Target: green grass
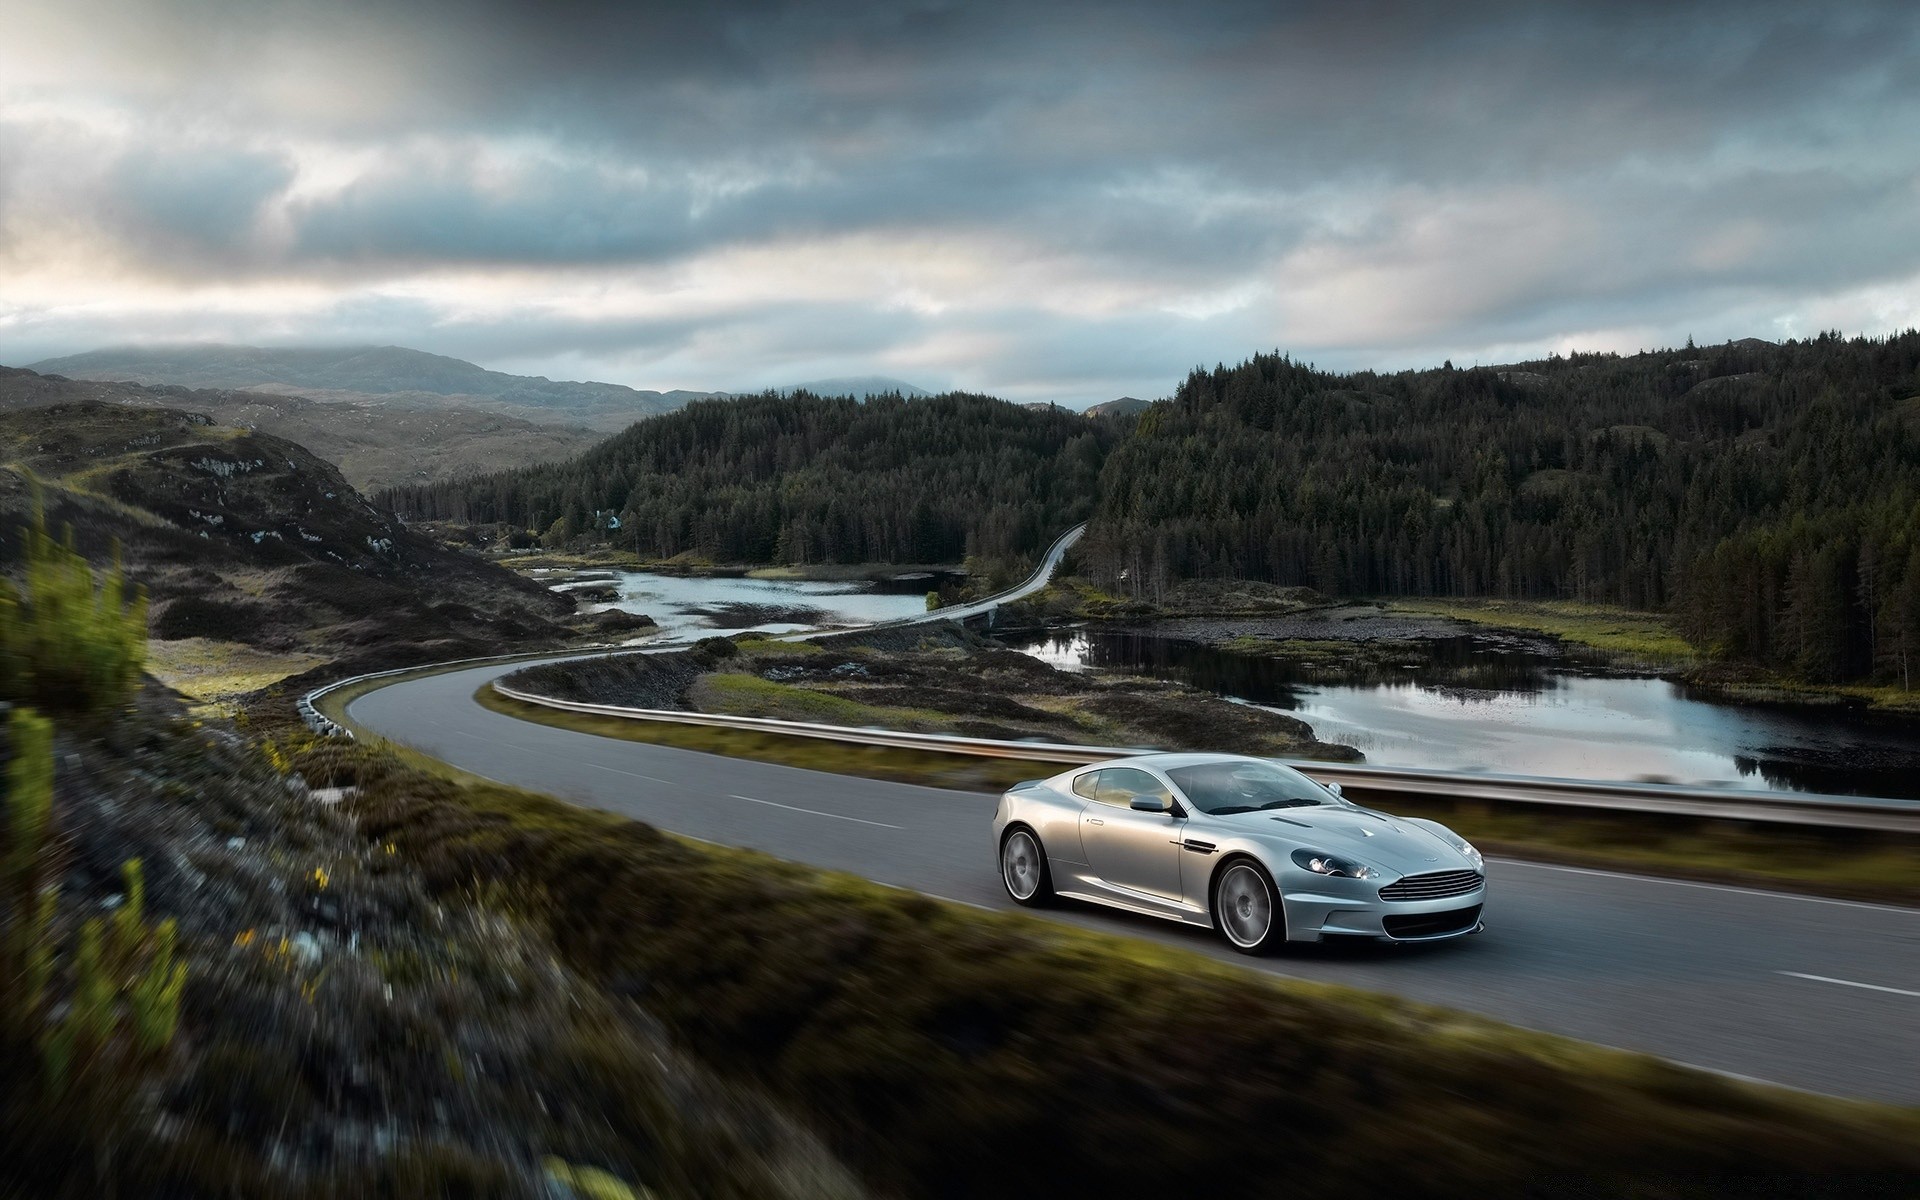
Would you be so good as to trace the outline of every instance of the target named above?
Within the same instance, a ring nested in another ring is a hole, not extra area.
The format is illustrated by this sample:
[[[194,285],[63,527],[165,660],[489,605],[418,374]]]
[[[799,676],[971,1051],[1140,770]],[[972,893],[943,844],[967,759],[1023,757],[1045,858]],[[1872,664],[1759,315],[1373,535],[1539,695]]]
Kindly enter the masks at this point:
[[[473,698],[484,708],[519,719],[588,734],[840,774],[962,790],[1000,791],[1022,780],[1050,777],[1064,768],[1062,764],[1022,759],[997,759],[848,744],[819,739],[738,730],[579,714],[510,700],[495,693],[490,686],[481,688]]]
[[[232,715],[240,698],[325,663],[325,656],[297,651],[274,653],[239,643],[197,637],[167,641],[148,641],[146,670],[160,681],[190,699],[226,715]]]
[[[1920,716],[1920,690],[1911,690],[1888,684],[1813,684],[1759,669],[1743,669],[1721,664],[1687,673],[1683,678],[1690,687],[1731,702],[1768,704],[1833,705],[1860,703],[1877,711],[1907,716]]]
[[[764,679],[756,675],[729,672],[704,675],[690,689],[689,698],[698,711],[859,727],[865,726],[939,732],[952,720],[948,715],[928,710],[869,705],[846,697]]]
[[[760,635],[748,635],[735,638],[734,643],[739,653],[752,659],[809,657],[826,653],[826,649],[814,641],[783,641]]]
[[[1186,1194],[1201,1176],[1224,1194],[1266,1195],[1282,1176],[1302,1195],[1366,1186],[1407,1195],[1514,1196],[1578,1188],[1584,1196],[1750,1195],[1758,1177],[1772,1194],[1859,1194],[1920,1172],[1920,1114],[1767,1088],[1358,990],[1258,974],[1188,952],[1015,914],[989,914],[747,852],[691,843],[615,816],[504,787],[460,788],[368,754],[359,766],[355,816],[365,836],[392,844],[435,888],[454,896],[489,878],[543,914],[563,962],[638,1001],[713,1067],[764,1088],[802,1115],[881,1195],[1000,1195],[1011,1176],[1030,1194]]]
[[[1487,626],[1549,634],[1566,641],[1629,659],[1675,666],[1698,662],[1701,654],[1676,633],[1663,615],[1608,606],[1566,601],[1407,599],[1388,602],[1389,613],[1440,616]]]

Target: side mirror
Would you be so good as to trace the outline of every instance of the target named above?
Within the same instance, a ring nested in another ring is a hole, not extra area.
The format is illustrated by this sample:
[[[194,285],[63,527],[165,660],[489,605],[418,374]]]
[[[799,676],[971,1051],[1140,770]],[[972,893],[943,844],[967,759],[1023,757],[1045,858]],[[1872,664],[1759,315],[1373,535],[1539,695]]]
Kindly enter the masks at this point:
[[[1324,785],[1328,791],[1337,797],[1343,796],[1343,790],[1341,786],[1338,782],[1329,782]]]
[[[1136,811],[1162,813],[1169,812],[1169,807],[1166,802],[1157,796],[1137,795],[1130,799],[1130,808]]]

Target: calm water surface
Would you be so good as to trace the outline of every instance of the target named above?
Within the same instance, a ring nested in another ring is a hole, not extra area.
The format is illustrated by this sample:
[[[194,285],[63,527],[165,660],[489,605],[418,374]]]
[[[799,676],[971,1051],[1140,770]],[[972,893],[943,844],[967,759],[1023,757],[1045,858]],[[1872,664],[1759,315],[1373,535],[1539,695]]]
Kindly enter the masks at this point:
[[[863,581],[809,581],[716,577],[690,577],[626,571],[552,572],[567,580],[554,586],[557,590],[614,585],[620,594],[618,600],[584,605],[583,611],[623,610],[651,616],[661,628],[654,637],[754,631],[774,633],[795,631],[822,625],[856,625],[891,620],[925,611],[925,594],[935,585],[932,576],[876,582]]]
[[[1729,705],[1692,698],[1680,686],[1660,679],[1587,677],[1564,670],[1555,660],[1499,639],[1452,638],[1428,644],[1387,678],[1342,684],[1308,682],[1285,660],[1237,655],[1193,642],[1144,635],[1063,631],[1028,639],[1019,648],[1065,669],[1105,669],[1177,678],[1230,698],[1285,712],[1308,722],[1321,740],[1353,745],[1378,765],[1596,779],[1646,779],[1736,787],[1920,797],[1920,726],[1838,710]],[[1472,687],[1423,682],[1422,674],[1472,679]]]
[[[1183,639],[1069,629],[1015,641],[1018,648],[1066,670],[1100,669],[1176,678],[1235,700],[1281,711],[1307,721],[1321,740],[1353,745],[1375,764],[1578,778],[1663,780],[1737,787],[1920,797],[1920,725],[1831,710],[1727,705],[1689,697],[1681,687],[1660,679],[1587,677],[1513,639],[1463,636],[1410,645],[1408,658],[1362,680],[1332,684],[1308,680],[1287,660],[1235,654]],[[771,580],[599,571],[553,573],[558,589],[614,585],[620,598],[587,606],[588,610],[620,609],[650,615],[660,624],[658,639],[749,631],[786,632],[823,625],[856,625],[891,620],[924,611],[928,577],[876,582]]]

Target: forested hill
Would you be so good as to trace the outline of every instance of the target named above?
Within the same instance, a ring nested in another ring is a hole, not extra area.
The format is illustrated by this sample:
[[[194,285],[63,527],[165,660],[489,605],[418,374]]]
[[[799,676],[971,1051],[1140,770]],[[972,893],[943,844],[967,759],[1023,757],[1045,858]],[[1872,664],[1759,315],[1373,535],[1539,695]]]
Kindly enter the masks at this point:
[[[952,394],[928,398],[825,399],[804,394],[702,402],[637,424],[572,461],[450,483],[396,489],[383,496],[403,517],[511,524],[561,534],[619,523],[618,539],[644,555],[668,557],[690,551],[724,562],[952,562],[969,555],[992,561],[1035,554],[1057,533],[1090,513],[1102,462],[1117,437],[1118,425],[1063,410],[1036,411],[984,396]]]
[[[1830,680],[1908,671],[1908,652],[1920,653],[1920,332],[1849,341],[1835,334],[1784,345],[1750,341],[1637,355],[1577,355],[1499,368],[1334,375],[1274,355],[1189,376],[1170,403],[1154,407],[1105,463],[1095,521],[1082,548],[1097,574],[1148,595],[1175,577],[1218,575],[1309,585],[1337,595],[1417,594],[1575,598],[1673,610],[1695,642]]]
[[[1432,595],[1574,598],[1673,612],[1695,643],[1825,680],[1911,677],[1920,657],[1920,332],[1883,339],[1818,338],[1779,345],[1754,340],[1633,355],[1581,354],[1494,368],[1333,375],[1275,354],[1194,375],[1131,423],[965,395],[858,402],[800,395],[705,402],[643,422],[569,463],[389,493],[400,514],[570,533],[620,523],[619,540],[650,556],[695,552],[730,562],[952,561],[966,554],[996,560],[1036,553],[1058,530],[1092,513],[1080,559],[1101,583],[1150,599],[1179,577],[1222,576],[1311,585],[1333,596]]]

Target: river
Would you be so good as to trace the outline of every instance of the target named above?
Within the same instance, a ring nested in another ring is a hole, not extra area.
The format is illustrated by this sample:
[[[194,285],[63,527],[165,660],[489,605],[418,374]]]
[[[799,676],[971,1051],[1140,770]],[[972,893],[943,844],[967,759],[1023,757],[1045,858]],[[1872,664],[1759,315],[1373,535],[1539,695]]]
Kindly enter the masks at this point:
[[[654,637],[749,632],[785,633],[826,625],[860,625],[896,619],[926,611],[926,595],[941,577],[920,573],[882,581],[759,579],[740,576],[686,576],[634,571],[597,570],[529,572],[534,579],[556,579],[555,590],[613,586],[619,594],[616,600],[583,604],[583,611],[622,610],[651,616],[660,626]]]
[[[1321,740],[1353,745],[1373,764],[1572,778],[1666,781],[1755,789],[1800,790],[1920,798],[1920,724],[1836,709],[1735,705],[1700,699],[1666,680],[1587,675],[1526,643],[1494,635],[1444,638],[1409,644],[1408,661],[1348,682],[1311,679],[1286,659],[1236,653],[1177,638],[1075,629],[1011,639],[1011,645],[1065,670],[1121,671],[1176,678],[1237,701],[1282,711],[1308,722]],[[932,578],[832,581],[670,575],[624,571],[566,571],[547,574],[559,589],[614,586],[618,599],[587,605],[588,611],[613,608],[650,615],[661,627],[649,640],[752,631],[779,633],[826,625],[857,625],[892,620],[923,611]]]

